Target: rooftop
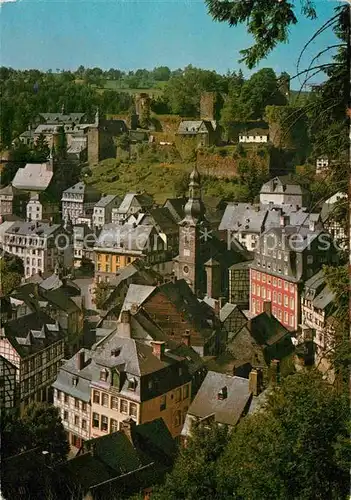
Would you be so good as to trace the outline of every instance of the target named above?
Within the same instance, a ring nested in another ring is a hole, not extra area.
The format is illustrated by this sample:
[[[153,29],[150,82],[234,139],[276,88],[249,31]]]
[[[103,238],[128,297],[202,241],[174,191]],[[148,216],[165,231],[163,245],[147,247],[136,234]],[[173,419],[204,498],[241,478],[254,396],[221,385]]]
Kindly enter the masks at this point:
[[[53,175],[53,171],[51,166],[47,163],[38,164],[36,163],[29,163],[23,168],[19,168],[12,182],[13,186],[18,189],[23,190],[43,191],[48,187],[52,179]]]

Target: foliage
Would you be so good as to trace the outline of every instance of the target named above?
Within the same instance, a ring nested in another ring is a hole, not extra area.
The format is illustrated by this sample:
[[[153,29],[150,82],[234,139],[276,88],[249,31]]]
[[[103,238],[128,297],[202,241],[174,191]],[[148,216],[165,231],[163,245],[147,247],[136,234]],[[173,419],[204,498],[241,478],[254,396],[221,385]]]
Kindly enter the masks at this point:
[[[26,407],[21,418],[12,414],[2,415],[1,435],[2,449],[2,457],[6,458],[34,448],[38,447],[49,452],[53,463],[65,460],[69,451],[69,447],[64,429],[59,414],[59,410],[53,406],[46,403],[32,403]]]
[[[24,274],[23,261],[16,257],[10,258],[2,257],[0,261],[0,284],[1,292],[6,295],[13,291],[16,287],[20,285],[22,278]]]
[[[220,0],[206,0],[210,15],[217,21],[228,23],[231,26],[235,26],[241,23],[246,23],[248,33],[252,35],[254,40],[254,46],[240,51],[243,56],[242,61],[244,61],[251,70],[259,61],[263,59],[275,48],[278,43],[286,42],[289,37],[289,27],[297,23],[297,18],[292,3],[286,2],[277,2],[263,3],[259,0],[254,0],[250,3],[246,2],[224,2]],[[316,13],[312,1],[308,0],[302,0],[302,14],[310,19],[315,19]]]
[[[94,299],[97,310],[102,308],[104,303],[108,297],[109,295],[110,287],[108,283],[104,282],[100,282],[96,284],[94,292]]]
[[[46,140],[45,136],[41,133],[38,137],[34,145],[33,150],[33,156],[34,156],[33,160],[38,163],[43,163],[47,161],[49,157],[50,153],[50,149]]]
[[[248,199],[253,202],[255,198],[258,195],[263,184],[269,180],[269,172],[267,168],[263,163],[251,156],[250,158],[242,157],[244,158],[239,159],[237,171],[239,176],[239,180],[240,184],[247,187],[248,191]]]
[[[208,427],[200,424],[194,428],[185,448],[181,449],[173,470],[166,479],[164,486],[160,488],[153,493],[154,500],[176,500],[180,499],[189,500],[197,499],[200,500],[221,498],[217,490],[216,473],[216,463],[218,459],[222,454],[226,446],[228,439],[228,430],[226,426],[220,426],[213,424]]]
[[[117,147],[121,148],[123,150],[128,150],[130,145],[130,139],[128,134],[126,133],[124,133],[117,137],[116,142]]]
[[[270,395],[265,411],[257,413],[243,420],[234,431],[225,453],[218,466],[218,489],[222,494],[222,498],[253,498],[285,500],[290,499],[346,499],[348,491],[348,470],[347,461],[350,449],[345,439],[348,434],[348,406],[346,398],[341,397],[314,372],[302,373],[285,378],[281,386]]]
[[[32,403],[25,408],[22,418],[22,422],[27,428],[31,439],[32,447],[40,447],[49,452],[54,462],[59,462],[66,459],[69,449],[65,431],[59,413],[59,409],[51,405],[43,403]]]
[[[227,82],[225,78],[213,71],[199,69],[189,65],[184,69],[183,73],[176,76],[171,77],[164,89],[164,98],[168,105],[172,113],[184,116],[191,116],[195,117],[199,115],[200,96],[202,92],[207,91],[219,92],[227,90]]]

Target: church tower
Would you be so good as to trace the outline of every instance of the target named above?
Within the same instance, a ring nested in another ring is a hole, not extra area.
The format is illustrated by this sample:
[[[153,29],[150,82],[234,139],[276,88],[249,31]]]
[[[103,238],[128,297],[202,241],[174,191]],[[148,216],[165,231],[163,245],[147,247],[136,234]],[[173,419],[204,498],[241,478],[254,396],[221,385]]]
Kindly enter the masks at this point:
[[[205,210],[201,195],[201,178],[196,166],[190,176],[189,191],[189,198],[184,208],[184,218],[179,224],[179,254],[177,259],[178,263],[178,270],[177,275],[178,279],[185,279],[195,294],[197,294],[202,291],[203,287],[205,270],[202,264],[201,251],[201,246],[205,241],[205,236],[208,226],[205,216]]]

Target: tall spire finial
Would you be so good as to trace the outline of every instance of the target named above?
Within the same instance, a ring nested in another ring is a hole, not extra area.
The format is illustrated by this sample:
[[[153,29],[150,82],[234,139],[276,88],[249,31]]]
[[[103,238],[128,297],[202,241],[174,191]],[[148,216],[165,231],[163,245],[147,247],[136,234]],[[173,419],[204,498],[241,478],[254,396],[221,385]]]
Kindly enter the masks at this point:
[[[185,219],[194,223],[196,223],[204,219],[204,213],[205,211],[201,196],[201,177],[196,165],[190,175],[189,190],[189,197],[188,201],[184,207]]]
[[[61,112],[64,116],[65,113],[65,107],[64,102],[62,105]]]

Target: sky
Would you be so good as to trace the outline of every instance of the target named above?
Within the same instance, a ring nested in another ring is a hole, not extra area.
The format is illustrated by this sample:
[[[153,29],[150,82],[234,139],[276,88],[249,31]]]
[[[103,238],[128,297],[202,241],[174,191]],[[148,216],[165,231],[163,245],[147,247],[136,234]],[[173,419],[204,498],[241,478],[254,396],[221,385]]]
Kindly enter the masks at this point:
[[[242,68],[246,76],[251,73],[243,66],[238,63],[240,49],[250,46],[251,40],[244,26],[230,27],[226,24],[214,22],[208,13],[203,0],[60,0],[0,0],[0,65],[21,69],[35,68],[43,70],[75,69],[80,65],[87,67],[116,68],[127,70],[142,68],[150,69],[154,67],[164,65],[174,69],[188,65],[215,70],[221,73]],[[315,0],[319,18],[314,21],[303,20],[291,29],[289,44],[280,45],[259,67],[272,67],[278,74],[285,70],[291,75],[297,74],[296,64],[299,54],[305,43],[318,28],[331,16],[337,3],[333,0]],[[329,31],[312,44],[302,61],[301,70],[307,67],[311,58],[328,45],[335,43],[335,36]],[[295,79],[292,88],[299,88],[299,80]],[[321,81],[316,76],[311,82]]]

